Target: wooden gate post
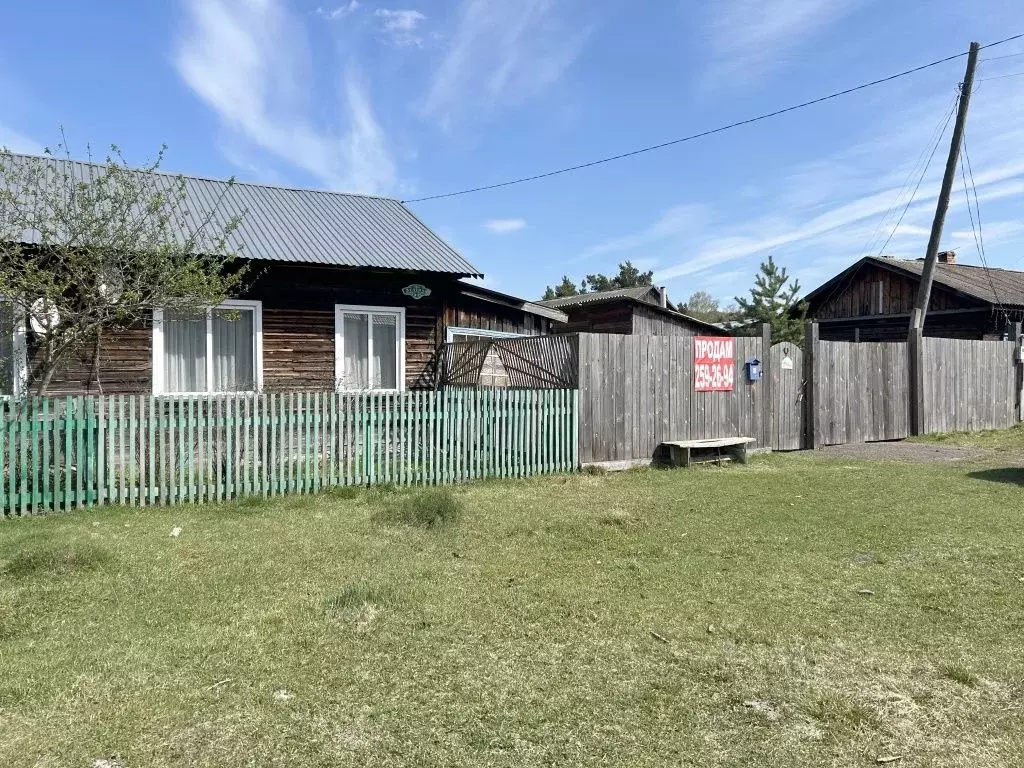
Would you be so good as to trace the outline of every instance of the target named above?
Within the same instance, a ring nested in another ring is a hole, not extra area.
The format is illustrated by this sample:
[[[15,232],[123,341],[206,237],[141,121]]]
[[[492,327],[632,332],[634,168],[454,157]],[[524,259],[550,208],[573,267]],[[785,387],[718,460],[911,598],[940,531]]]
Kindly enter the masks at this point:
[[[923,354],[923,334],[921,328],[914,328],[909,332],[907,345],[909,380],[908,385],[909,401],[908,405],[909,425],[910,436],[922,435],[924,430],[924,377]]]
[[[1015,366],[1016,376],[1015,380],[1016,412],[1018,421],[1024,421],[1024,335],[1022,335],[1022,324],[1020,321],[1013,323],[1013,334],[1016,345],[1015,350]]]
[[[773,448],[774,398],[771,386],[772,374],[770,367],[772,341],[771,326],[767,323],[763,323],[761,329],[762,348],[761,359],[761,395],[763,399],[762,420],[762,434],[763,440],[759,440],[759,448]]]
[[[805,415],[804,421],[805,435],[804,443],[806,448],[813,450],[817,447],[818,425],[818,405],[816,395],[816,387],[815,370],[818,356],[819,336],[819,328],[816,322],[806,322],[805,329],[804,372],[804,391]]]

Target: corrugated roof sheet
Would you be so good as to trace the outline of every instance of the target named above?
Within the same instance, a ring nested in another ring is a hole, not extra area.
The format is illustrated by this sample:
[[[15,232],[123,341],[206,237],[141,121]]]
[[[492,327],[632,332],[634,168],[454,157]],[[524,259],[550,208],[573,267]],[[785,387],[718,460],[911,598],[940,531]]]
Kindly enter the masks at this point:
[[[464,276],[482,276],[481,272],[438,236],[398,200],[354,194],[236,182],[184,175],[186,204],[194,220],[216,210],[216,222],[223,227],[232,217],[241,216],[243,220],[228,242],[231,249],[250,259],[435,272]],[[87,181],[101,166],[89,163],[23,155],[12,155],[12,159],[53,163],[59,178],[69,174],[78,181]],[[180,176],[163,172],[150,175],[158,185],[170,190]]]
[[[936,283],[994,305],[1024,307],[1024,272],[1004,269],[992,268],[987,269],[981,266],[962,264],[950,264],[939,262],[936,266],[934,278]],[[924,264],[923,260],[909,260],[881,257],[867,257],[872,261],[884,266],[897,268],[918,276],[922,275]]]
[[[654,289],[651,285],[642,287],[624,288],[582,294],[574,296],[559,298],[538,302],[546,306],[561,308],[572,306],[610,301],[625,298],[643,301]]]

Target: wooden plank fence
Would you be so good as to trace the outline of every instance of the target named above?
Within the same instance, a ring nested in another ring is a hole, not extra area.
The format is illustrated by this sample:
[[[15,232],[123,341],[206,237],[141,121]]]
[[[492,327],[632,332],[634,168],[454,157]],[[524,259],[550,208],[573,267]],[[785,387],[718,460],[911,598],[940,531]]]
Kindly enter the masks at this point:
[[[220,501],[240,497],[315,493],[329,487],[389,483],[400,485],[446,484],[487,477],[519,477],[574,470],[578,465],[577,391],[564,389],[516,390],[451,389],[397,393],[281,393],[257,395],[165,398],[137,396],[46,398],[0,401],[0,513],[10,516],[110,504],[141,506]]]
[[[693,337],[637,336],[606,334],[579,334],[580,440],[580,459],[582,463],[649,460],[662,441],[735,436],[753,436],[761,447],[769,444],[771,409],[766,407],[764,385],[747,383],[744,364],[749,357],[765,360],[762,338],[735,338],[735,383],[733,392],[695,392],[693,384]]]
[[[987,341],[935,338],[924,338],[921,343],[923,391],[922,430],[924,434],[957,431],[1008,428],[1018,422],[1016,342],[1012,341]]]
[[[910,436],[909,405],[909,370],[907,342],[871,342],[863,343],[819,341],[812,353],[813,427],[814,445],[833,445],[901,439]]]

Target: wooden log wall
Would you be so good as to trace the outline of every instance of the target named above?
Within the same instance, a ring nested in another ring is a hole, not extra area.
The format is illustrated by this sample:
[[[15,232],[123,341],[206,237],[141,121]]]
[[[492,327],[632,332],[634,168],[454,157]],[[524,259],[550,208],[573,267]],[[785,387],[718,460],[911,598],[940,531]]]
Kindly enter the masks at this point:
[[[765,422],[764,383],[747,383],[743,362],[750,358],[764,359],[761,338],[735,338],[735,389],[731,392],[695,392],[693,388],[693,337],[630,336],[607,334],[579,334],[580,461],[586,463],[652,459],[660,442],[704,438],[746,436],[755,438],[759,447],[767,446],[769,431]]]

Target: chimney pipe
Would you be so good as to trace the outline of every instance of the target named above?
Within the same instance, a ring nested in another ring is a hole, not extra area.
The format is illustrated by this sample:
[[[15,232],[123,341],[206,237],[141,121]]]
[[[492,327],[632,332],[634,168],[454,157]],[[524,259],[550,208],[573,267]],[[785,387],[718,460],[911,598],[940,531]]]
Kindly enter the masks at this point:
[[[665,286],[659,286],[657,289],[659,297],[659,305],[663,308],[667,308],[667,290]]]
[[[956,252],[951,250],[938,253],[937,255],[939,263],[950,264],[956,264]]]

